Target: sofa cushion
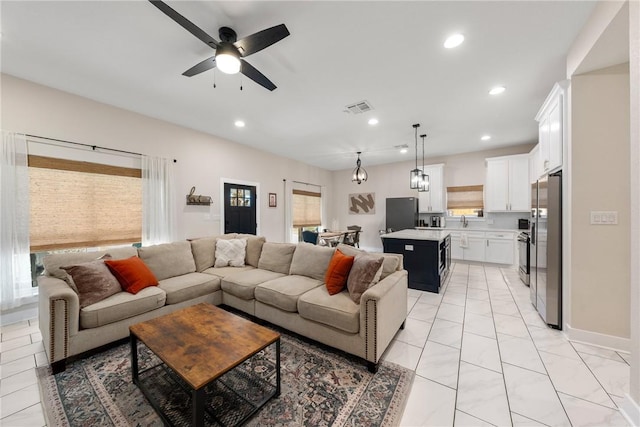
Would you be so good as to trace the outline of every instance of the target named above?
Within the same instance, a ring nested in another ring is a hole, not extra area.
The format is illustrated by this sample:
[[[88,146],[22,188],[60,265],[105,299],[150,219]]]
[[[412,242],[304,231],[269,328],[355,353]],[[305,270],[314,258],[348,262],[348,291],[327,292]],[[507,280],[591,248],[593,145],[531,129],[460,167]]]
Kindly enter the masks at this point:
[[[86,307],[80,310],[80,326],[85,329],[94,328],[115,322],[147,312],[157,309],[165,305],[166,293],[158,287],[154,286],[143,289],[135,295],[127,292],[120,292],[109,297],[101,301]]]
[[[213,293],[221,289],[219,277],[206,274],[195,272],[179,276],[173,277],[159,281],[159,288],[165,291],[166,295],[166,304],[175,304],[198,297]]]
[[[202,272],[208,268],[213,267],[215,261],[216,237],[207,237],[193,240],[190,241],[191,249],[197,272]]]
[[[245,259],[247,240],[245,239],[218,239],[216,242],[216,247],[214,267],[218,268],[227,266],[238,267],[245,265]]]
[[[284,274],[289,274],[292,259],[296,246],[295,244],[285,243],[277,243],[268,242],[264,243],[258,264],[258,268]]]
[[[263,245],[266,241],[265,237],[252,235],[248,234],[238,234],[236,238],[246,238],[247,240],[245,263],[254,267],[258,267],[259,260],[261,255]]]
[[[402,262],[403,258],[402,254],[381,253],[373,252],[369,252],[344,244],[339,244],[337,248],[342,251],[345,255],[355,256],[359,254],[368,254],[377,256],[381,256],[384,258],[382,271],[380,279],[381,280],[398,270],[402,270],[403,266]]]
[[[79,298],[80,309],[100,301],[112,295],[122,291],[121,285],[105,264],[103,260],[95,260],[90,262],[60,267],[70,274],[76,286]]]
[[[290,271],[289,274],[297,275],[301,275],[313,278],[317,280],[323,281],[328,267],[335,250],[334,248],[324,247],[315,245],[308,243],[298,243],[292,258]]]
[[[247,300],[254,299],[254,290],[256,286],[268,281],[284,276],[284,274],[260,269],[253,269],[229,275],[222,279],[222,283],[221,286],[225,293],[228,293],[242,299]]]
[[[346,286],[348,277],[354,261],[355,256],[348,256],[343,254],[340,250],[336,250],[327,269],[324,280],[329,295],[334,295],[342,291]]]
[[[255,267],[244,265],[246,266],[240,267],[229,267],[231,266],[226,267],[214,268],[216,267],[209,268],[203,271],[203,273],[217,276],[218,277],[223,278],[236,273],[244,271],[253,270]]]
[[[292,275],[288,275],[272,280],[268,281],[257,286],[254,291],[256,300],[288,312],[297,312],[297,302],[299,297],[310,290],[322,285],[321,281],[306,276]]]
[[[192,252],[190,243],[186,241],[177,242],[155,245],[138,249],[138,255],[145,263],[154,274],[158,280],[162,280],[171,277],[182,275],[196,271],[196,267]]]
[[[104,260],[105,263],[121,285],[122,289],[130,293],[135,294],[147,287],[158,285],[158,280],[151,271],[140,258],[135,256],[122,260]]]
[[[134,247],[123,247],[121,248],[113,248],[107,250],[92,252],[74,252],[50,254],[45,256],[43,262],[45,269],[47,275],[55,277],[59,279],[69,281],[71,277],[60,267],[92,261],[100,258],[108,253],[112,259],[121,259],[128,258],[132,256],[137,256],[137,249]]]
[[[347,281],[347,288],[352,300],[359,305],[362,294],[370,287],[376,284],[380,279],[383,261],[383,257],[379,256],[361,254],[356,256]]]
[[[320,286],[300,296],[298,303],[298,311],[301,317],[351,333],[357,333],[359,330],[359,325],[360,307],[350,297],[348,292],[344,291],[330,296],[325,286]]]

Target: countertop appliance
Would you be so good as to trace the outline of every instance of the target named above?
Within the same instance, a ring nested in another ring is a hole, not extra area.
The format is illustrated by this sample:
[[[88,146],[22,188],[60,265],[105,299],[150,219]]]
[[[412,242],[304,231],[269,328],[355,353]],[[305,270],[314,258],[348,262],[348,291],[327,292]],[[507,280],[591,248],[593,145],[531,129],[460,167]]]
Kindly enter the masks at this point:
[[[562,329],[562,171],[545,176],[531,185],[532,208],[530,225],[530,299],[542,318],[548,325],[557,329]]]
[[[444,216],[431,216],[430,221],[431,228],[432,227],[436,227],[441,228],[445,226],[445,220]]]
[[[524,231],[518,234],[517,239],[518,252],[519,256],[518,267],[519,275],[524,284],[528,286],[530,285],[530,237],[528,231]]]
[[[386,231],[397,231],[405,229],[412,229],[417,225],[418,215],[418,199],[414,197],[407,197],[403,198],[386,198]]]

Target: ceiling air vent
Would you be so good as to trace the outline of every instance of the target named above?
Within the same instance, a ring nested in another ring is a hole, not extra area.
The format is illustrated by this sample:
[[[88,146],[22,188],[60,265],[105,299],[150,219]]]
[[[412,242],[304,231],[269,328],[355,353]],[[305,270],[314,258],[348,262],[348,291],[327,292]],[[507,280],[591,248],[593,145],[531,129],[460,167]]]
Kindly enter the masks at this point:
[[[358,114],[368,112],[368,111],[373,110],[373,108],[369,102],[365,100],[366,101],[362,101],[349,105],[348,104],[345,108],[345,112],[347,112],[353,114]]]

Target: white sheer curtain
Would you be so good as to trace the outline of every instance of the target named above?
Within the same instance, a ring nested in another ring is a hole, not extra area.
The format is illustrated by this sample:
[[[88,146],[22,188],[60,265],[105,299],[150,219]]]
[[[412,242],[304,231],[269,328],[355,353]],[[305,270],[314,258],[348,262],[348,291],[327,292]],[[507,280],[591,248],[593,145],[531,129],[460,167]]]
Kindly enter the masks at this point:
[[[172,242],[175,238],[174,232],[175,224],[175,208],[173,170],[173,162],[168,159],[142,155],[143,202],[142,241],[143,246]]]
[[[2,131],[2,153],[0,161],[0,272],[1,306],[3,310],[17,307],[25,303],[30,302],[29,298],[37,294],[37,288],[32,288],[30,265],[29,230],[29,181],[27,161],[27,147],[25,135]]]

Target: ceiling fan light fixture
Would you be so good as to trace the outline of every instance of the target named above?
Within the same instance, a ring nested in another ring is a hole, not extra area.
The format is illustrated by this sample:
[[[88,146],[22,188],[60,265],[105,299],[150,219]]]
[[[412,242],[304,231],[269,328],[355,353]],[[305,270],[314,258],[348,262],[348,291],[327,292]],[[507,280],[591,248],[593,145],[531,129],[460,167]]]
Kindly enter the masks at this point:
[[[217,52],[215,58],[216,64],[219,70],[224,73],[229,74],[237,74],[240,70],[241,63],[237,53],[230,47],[221,45],[217,48]]]

